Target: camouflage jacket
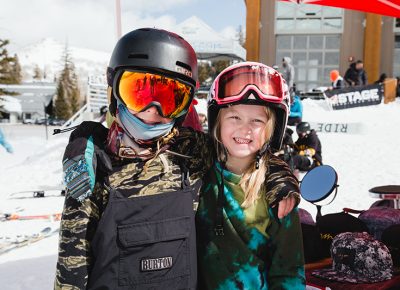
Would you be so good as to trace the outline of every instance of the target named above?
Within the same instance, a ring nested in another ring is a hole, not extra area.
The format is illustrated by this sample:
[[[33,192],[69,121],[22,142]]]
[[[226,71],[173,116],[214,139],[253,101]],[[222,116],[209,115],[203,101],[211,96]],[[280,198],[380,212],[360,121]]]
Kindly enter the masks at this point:
[[[151,162],[148,168],[144,171],[144,161],[122,160],[112,159],[112,171],[107,175],[108,184],[115,188],[126,197],[133,198],[138,196],[158,194],[168,191],[181,190],[181,163],[183,158],[189,171],[190,184],[199,189],[201,184],[201,178],[211,165],[211,158],[214,153],[210,151],[212,147],[206,135],[186,128],[181,128],[179,134],[173,141],[170,151],[187,155],[191,158],[185,158],[164,152]],[[87,284],[93,263],[93,256],[91,250],[91,243],[100,220],[108,202],[109,194],[102,182],[97,181],[92,194],[81,202],[67,195],[64,206],[61,224],[58,261],[54,289],[86,289]],[[66,149],[72,146],[78,146],[84,141],[83,137],[71,140]],[[197,202],[193,206],[197,208]]]

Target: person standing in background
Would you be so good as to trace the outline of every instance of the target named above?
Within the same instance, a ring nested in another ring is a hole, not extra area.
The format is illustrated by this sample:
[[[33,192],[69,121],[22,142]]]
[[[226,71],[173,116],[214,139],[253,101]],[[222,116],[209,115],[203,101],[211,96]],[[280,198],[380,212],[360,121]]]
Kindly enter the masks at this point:
[[[358,79],[357,76],[356,63],[351,63],[349,67],[346,71],[344,77],[344,79],[345,81],[348,86],[355,86]]]
[[[300,98],[298,93],[296,91],[296,86],[294,83],[293,91],[290,95],[290,114],[288,120],[288,125],[291,126],[295,126],[302,121],[303,110],[303,106]]]
[[[340,76],[340,74],[338,70],[333,70],[331,71],[330,72],[330,78],[332,82],[332,86],[331,89],[342,89],[344,86],[344,82],[343,77]]]
[[[13,149],[11,145],[9,144],[5,138],[5,137],[0,127],[0,145],[1,145],[5,148],[8,153],[13,153]]]
[[[378,84],[382,83],[382,85],[385,81],[387,77],[386,73],[382,73],[379,78],[379,79],[374,82],[374,84]]]
[[[307,122],[301,122],[296,126],[296,130],[298,137],[297,141],[295,143],[295,153],[292,157],[293,167],[302,171],[306,171],[310,170],[315,167],[322,165],[322,147],[321,142],[315,130],[311,128],[310,124]]]
[[[290,57],[283,57],[282,62],[283,69],[282,74],[282,75],[286,82],[288,86],[290,91],[292,90],[294,84],[294,80],[295,72],[293,65],[291,63],[292,61]]]
[[[358,85],[367,85],[368,83],[366,71],[364,70],[363,63],[361,60],[358,60],[356,63],[356,68],[358,75]]]
[[[199,121],[202,127],[203,131],[204,132],[208,132],[208,128],[207,109],[207,103],[206,99],[195,99],[196,102],[197,100],[197,104],[195,104],[195,107],[197,111]]]
[[[349,86],[355,86],[366,85],[367,83],[367,76],[366,72],[363,67],[363,62],[360,60],[356,61],[358,62],[352,63],[351,63],[344,76],[344,79]]]

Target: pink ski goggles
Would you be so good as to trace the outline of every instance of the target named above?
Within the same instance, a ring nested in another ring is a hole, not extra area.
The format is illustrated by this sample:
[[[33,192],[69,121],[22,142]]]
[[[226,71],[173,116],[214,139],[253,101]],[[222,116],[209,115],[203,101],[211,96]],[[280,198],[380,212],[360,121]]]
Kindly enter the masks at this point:
[[[251,90],[255,91],[261,100],[274,103],[281,103],[284,98],[283,78],[278,72],[266,66],[261,66],[258,64],[251,64],[244,66],[239,66],[228,71],[222,74],[215,86],[215,95],[214,97],[217,104],[222,105],[238,101],[248,96],[249,91]]]

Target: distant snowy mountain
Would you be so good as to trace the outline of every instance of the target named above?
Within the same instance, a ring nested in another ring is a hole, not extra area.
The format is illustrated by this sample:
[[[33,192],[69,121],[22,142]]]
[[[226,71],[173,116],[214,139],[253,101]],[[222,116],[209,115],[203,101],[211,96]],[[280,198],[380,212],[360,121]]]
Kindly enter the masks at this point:
[[[28,81],[32,80],[34,69],[36,65],[46,74],[46,80],[53,81],[55,76],[63,69],[63,57],[66,45],[51,38],[45,38],[39,42],[28,46],[16,52],[23,70],[24,80]],[[76,68],[77,73],[82,82],[86,82],[88,75],[97,74],[105,74],[106,69],[111,54],[106,52],[99,51],[88,49],[68,46],[68,50],[72,60]]]

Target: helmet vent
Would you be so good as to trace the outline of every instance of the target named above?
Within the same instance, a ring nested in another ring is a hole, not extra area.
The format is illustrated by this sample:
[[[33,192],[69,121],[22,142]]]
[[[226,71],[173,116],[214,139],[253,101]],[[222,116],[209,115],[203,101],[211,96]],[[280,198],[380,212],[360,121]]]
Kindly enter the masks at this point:
[[[130,59],[134,58],[135,59],[147,59],[150,57],[146,54],[129,54],[128,57]]]
[[[192,70],[191,66],[182,62],[178,61],[176,61],[176,65],[186,69],[186,70],[191,71],[192,71]]]

